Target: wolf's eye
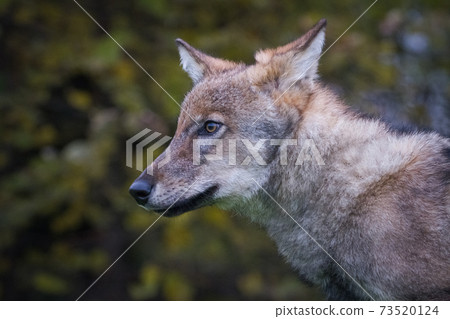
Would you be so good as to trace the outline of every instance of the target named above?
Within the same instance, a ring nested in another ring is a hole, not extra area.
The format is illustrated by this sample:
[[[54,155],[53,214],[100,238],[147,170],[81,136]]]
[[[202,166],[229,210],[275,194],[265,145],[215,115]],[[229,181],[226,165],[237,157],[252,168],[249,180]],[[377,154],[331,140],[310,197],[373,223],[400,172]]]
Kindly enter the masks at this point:
[[[204,125],[204,129],[207,133],[211,134],[216,132],[220,128],[220,124],[216,122],[212,121],[206,121]]]

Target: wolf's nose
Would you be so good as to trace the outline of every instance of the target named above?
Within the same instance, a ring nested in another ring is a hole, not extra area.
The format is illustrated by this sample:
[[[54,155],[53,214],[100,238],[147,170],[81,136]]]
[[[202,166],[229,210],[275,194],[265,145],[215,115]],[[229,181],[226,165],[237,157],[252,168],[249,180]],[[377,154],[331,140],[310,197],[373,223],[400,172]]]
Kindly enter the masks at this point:
[[[152,189],[152,188],[151,184],[145,181],[139,180],[137,181],[136,181],[130,186],[129,191],[130,193],[135,199],[139,205],[145,205],[147,202]]]

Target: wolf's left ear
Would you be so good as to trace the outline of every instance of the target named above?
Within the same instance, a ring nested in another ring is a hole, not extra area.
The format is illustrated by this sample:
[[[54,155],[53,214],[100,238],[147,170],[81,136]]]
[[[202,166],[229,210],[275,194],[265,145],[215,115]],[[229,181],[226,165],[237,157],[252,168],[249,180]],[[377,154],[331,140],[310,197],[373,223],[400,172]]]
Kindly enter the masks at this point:
[[[322,18],[319,22],[300,38],[284,46],[279,47],[275,49],[269,49],[260,51],[256,53],[255,58],[257,65],[263,66],[265,75],[259,78],[257,76],[255,79],[256,84],[262,84],[271,81],[276,82],[280,89],[288,89],[298,81],[303,80],[313,80],[317,77],[318,61],[320,57],[325,39],[325,29],[327,21]]]
[[[186,71],[193,81],[194,85],[202,81],[206,77],[210,75],[217,74],[224,71],[235,68],[237,64],[233,62],[225,60],[212,57],[194,48],[184,41],[180,39],[176,39],[176,43],[178,47],[179,52],[181,61],[181,65],[184,71]]]

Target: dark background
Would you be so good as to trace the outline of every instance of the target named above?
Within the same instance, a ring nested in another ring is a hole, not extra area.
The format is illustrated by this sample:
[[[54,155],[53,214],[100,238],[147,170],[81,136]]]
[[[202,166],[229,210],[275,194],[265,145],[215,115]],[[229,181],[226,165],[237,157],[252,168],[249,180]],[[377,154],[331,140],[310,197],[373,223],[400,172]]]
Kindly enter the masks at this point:
[[[174,132],[179,108],[72,0],[50,1],[1,0],[0,5],[0,300],[74,300],[157,218],[157,214],[147,212],[137,206],[126,190],[140,172],[125,166],[125,141],[146,127],[170,136]],[[295,274],[278,254],[274,244],[260,228],[246,220],[214,208],[205,208],[174,219],[161,219],[143,237],[82,299],[87,300],[303,300],[322,299],[320,293],[301,284]],[[296,39],[323,16],[328,19],[326,48],[370,5],[372,1],[348,0],[281,1],[261,0],[208,1],[164,0],[93,1],[79,0],[81,4],[180,103],[191,86],[190,78],[181,71],[174,39],[180,37],[198,48],[220,57],[252,63],[254,50],[264,47],[274,47]],[[449,135],[449,40],[450,28],[449,1],[380,1],[323,56],[319,69],[323,79],[356,109],[402,123],[411,123]]]

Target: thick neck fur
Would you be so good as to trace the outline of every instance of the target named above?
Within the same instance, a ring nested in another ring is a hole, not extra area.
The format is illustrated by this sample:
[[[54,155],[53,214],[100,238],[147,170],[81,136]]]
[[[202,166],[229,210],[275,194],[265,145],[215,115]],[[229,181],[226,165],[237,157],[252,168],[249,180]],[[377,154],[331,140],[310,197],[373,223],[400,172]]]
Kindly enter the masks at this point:
[[[390,133],[385,125],[379,121],[360,118],[351,112],[331,93],[320,87],[313,92],[308,99],[308,103],[301,111],[301,119],[290,137],[298,140],[299,148],[288,148],[288,166],[280,166],[276,160],[270,165],[270,176],[265,184],[261,186],[273,197],[274,201],[262,190],[249,200],[236,206],[234,210],[247,216],[265,226],[269,234],[275,241],[281,254],[297,269],[305,280],[322,286],[329,296],[339,295],[346,299],[393,299],[392,290],[380,288],[378,274],[374,270],[380,257],[370,253],[375,249],[373,241],[363,239],[370,231],[370,214],[377,216],[382,215],[384,211],[371,210],[372,201],[366,192],[386,179],[411,166],[421,158],[420,149],[427,149],[431,152],[435,146],[426,142],[431,137],[437,139],[437,135],[422,136],[418,135],[402,136]],[[312,139],[326,165],[319,165],[314,161],[295,166],[295,157],[306,139]],[[364,287],[365,291],[346,275],[327,253],[331,255],[358,283]],[[382,204],[377,205],[383,209]]]
[[[320,86],[308,99],[308,104],[300,110],[300,119],[291,135],[285,138],[295,138],[298,142],[298,147],[288,147],[288,166],[279,165],[279,161],[273,161],[270,168],[270,176],[266,184],[262,186],[271,194],[282,194],[282,196],[275,198],[292,216],[301,217],[305,209],[319,205],[313,199],[318,200],[318,191],[323,198],[329,191],[334,198],[337,190],[332,188],[334,178],[339,179],[339,185],[344,178],[349,186],[353,183],[361,184],[361,178],[356,171],[349,176],[348,173],[353,169],[349,165],[354,162],[354,158],[348,158],[362,153],[364,148],[374,143],[378,140],[385,140],[388,133],[384,124],[378,121],[359,118],[353,112],[349,111],[347,106],[341,103],[335,95]],[[302,146],[306,140],[312,140],[317,148],[326,165],[320,165],[314,160],[305,162],[301,165],[296,165],[296,159]],[[374,169],[378,170],[376,176],[366,178],[365,182],[370,183],[384,173],[380,167],[371,167],[369,162],[366,170]],[[348,203],[334,199],[333,204],[334,208],[338,207],[345,208]],[[260,222],[268,226],[272,223],[274,217],[281,214],[270,215],[269,220],[260,220]],[[359,192],[355,190],[352,197],[357,196]],[[252,217],[259,218],[252,214]],[[296,185],[294,189],[291,185]]]

